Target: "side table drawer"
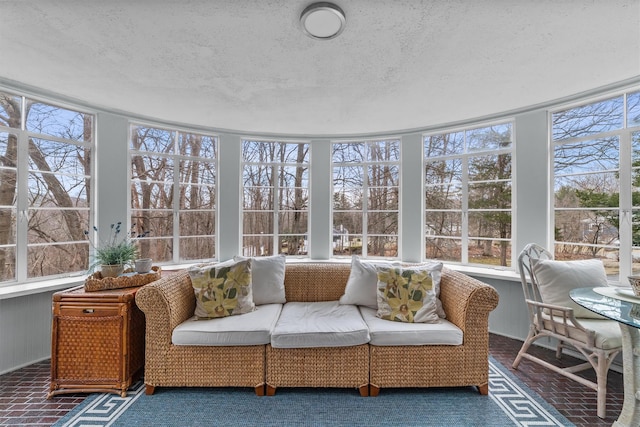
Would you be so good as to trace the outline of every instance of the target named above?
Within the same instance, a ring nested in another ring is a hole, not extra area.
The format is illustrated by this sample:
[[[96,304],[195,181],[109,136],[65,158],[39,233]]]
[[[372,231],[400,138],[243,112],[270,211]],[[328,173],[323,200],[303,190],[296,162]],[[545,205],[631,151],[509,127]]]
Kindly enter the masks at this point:
[[[121,315],[121,308],[117,306],[109,306],[89,305],[85,306],[67,305],[60,304],[57,308],[57,312],[53,314],[63,317],[108,317]]]

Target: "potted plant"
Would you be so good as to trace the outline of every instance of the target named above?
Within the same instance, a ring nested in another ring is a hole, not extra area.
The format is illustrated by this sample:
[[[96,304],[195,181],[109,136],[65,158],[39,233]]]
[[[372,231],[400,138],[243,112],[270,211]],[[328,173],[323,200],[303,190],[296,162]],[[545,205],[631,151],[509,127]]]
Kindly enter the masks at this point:
[[[121,229],[121,221],[110,226],[111,230],[108,240],[103,242],[96,247],[94,245],[94,261],[91,265],[90,270],[94,270],[96,266],[100,265],[100,270],[103,277],[116,277],[122,274],[126,265],[132,266],[134,261],[137,257],[137,247],[135,243],[127,237],[120,239],[119,236]],[[96,226],[93,230],[97,231]]]

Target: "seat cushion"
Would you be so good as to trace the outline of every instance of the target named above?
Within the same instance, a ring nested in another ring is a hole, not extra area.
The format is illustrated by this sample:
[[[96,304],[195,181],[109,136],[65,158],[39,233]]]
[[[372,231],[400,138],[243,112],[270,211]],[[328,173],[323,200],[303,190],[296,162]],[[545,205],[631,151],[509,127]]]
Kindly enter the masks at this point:
[[[270,343],[272,333],[282,309],[282,304],[269,304],[257,306],[255,310],[241,315],[212,319],[206,319],[198,320],[195,316],[177,326],[172,333],[172,344],[178,345],[215,346],[229,346],[262,345]]]
[[[576,319],[581,326],[587,329],[592,330],[596,333],[595,346],[600,349],[607,350],[618,348],[622,346],[622,340],[621,331],[618,322],[613,320],[604,320],[588,318],[580,318]],[[551,322],[551,316],[545,313],[542,314],[543,324],[547,330],[554,330],[561,334],[569,335],[570,337],[579,341],[586,342],[587,336],[583,331],[574,327],[568,326],[566,332],[564,325],[563,318],[559,316],[554,316],[554,323]],[[537,322],[537,316],[534,316],[534,322]]]
[[[370,337],[370,344],[378,346],[403,346],[432,345],[461,345],[463,342],[463,334],[462,330],[452,323],[444,319],[436,323],[409,323],[386,320],[377,317],[375,309],[361,306],[359,308],[363,318],[369,329]]]
[[[271,345],[275,348],[302,348],[325,347],[340,347],[361,345],[369,342],[369,331],[357,307],[353,305],[341,305],[336,301],[326,301],[324,302],[289,302],[284,305],[282,312],[271,337]]]

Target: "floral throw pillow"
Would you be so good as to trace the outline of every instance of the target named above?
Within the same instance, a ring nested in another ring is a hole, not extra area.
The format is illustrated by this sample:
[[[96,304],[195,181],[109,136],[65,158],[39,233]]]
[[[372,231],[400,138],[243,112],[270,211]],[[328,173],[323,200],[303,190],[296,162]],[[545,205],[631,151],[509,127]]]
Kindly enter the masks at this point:
[[[240,261],[230,261],[222,263],[193,267],[188,269],[194,290],[196,301],[195,316],[200,319],[217,318],[246,313],[254,310],[255,306],[252,296],[251,259]]]
[[[387,320],[414,323],[437,323],[440,319],[437,310],[435,290],[433,280],[430,274],[430,269],[424,268],[376,267],[377,275],[377,298],[378,304],[377,317]]]

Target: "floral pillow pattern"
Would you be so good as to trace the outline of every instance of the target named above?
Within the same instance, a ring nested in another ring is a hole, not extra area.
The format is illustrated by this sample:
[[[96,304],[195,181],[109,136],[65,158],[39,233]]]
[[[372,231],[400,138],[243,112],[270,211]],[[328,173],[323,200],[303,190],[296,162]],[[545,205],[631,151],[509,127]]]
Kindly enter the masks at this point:
[[[376,267],[377,273],[377,296],[378,306],[377,317],[387,320],[414,323],[435,323],[439,321],[437,310],[435,291],[433,281],[429,269],[405,269],[397,267]]]
[[[195,316],[200,319],[217,318],[246,313],[255,310],[252,294],[251,261],[250,259],[237,262],[234,261],[191,268],[189,272],[196,300]]]

